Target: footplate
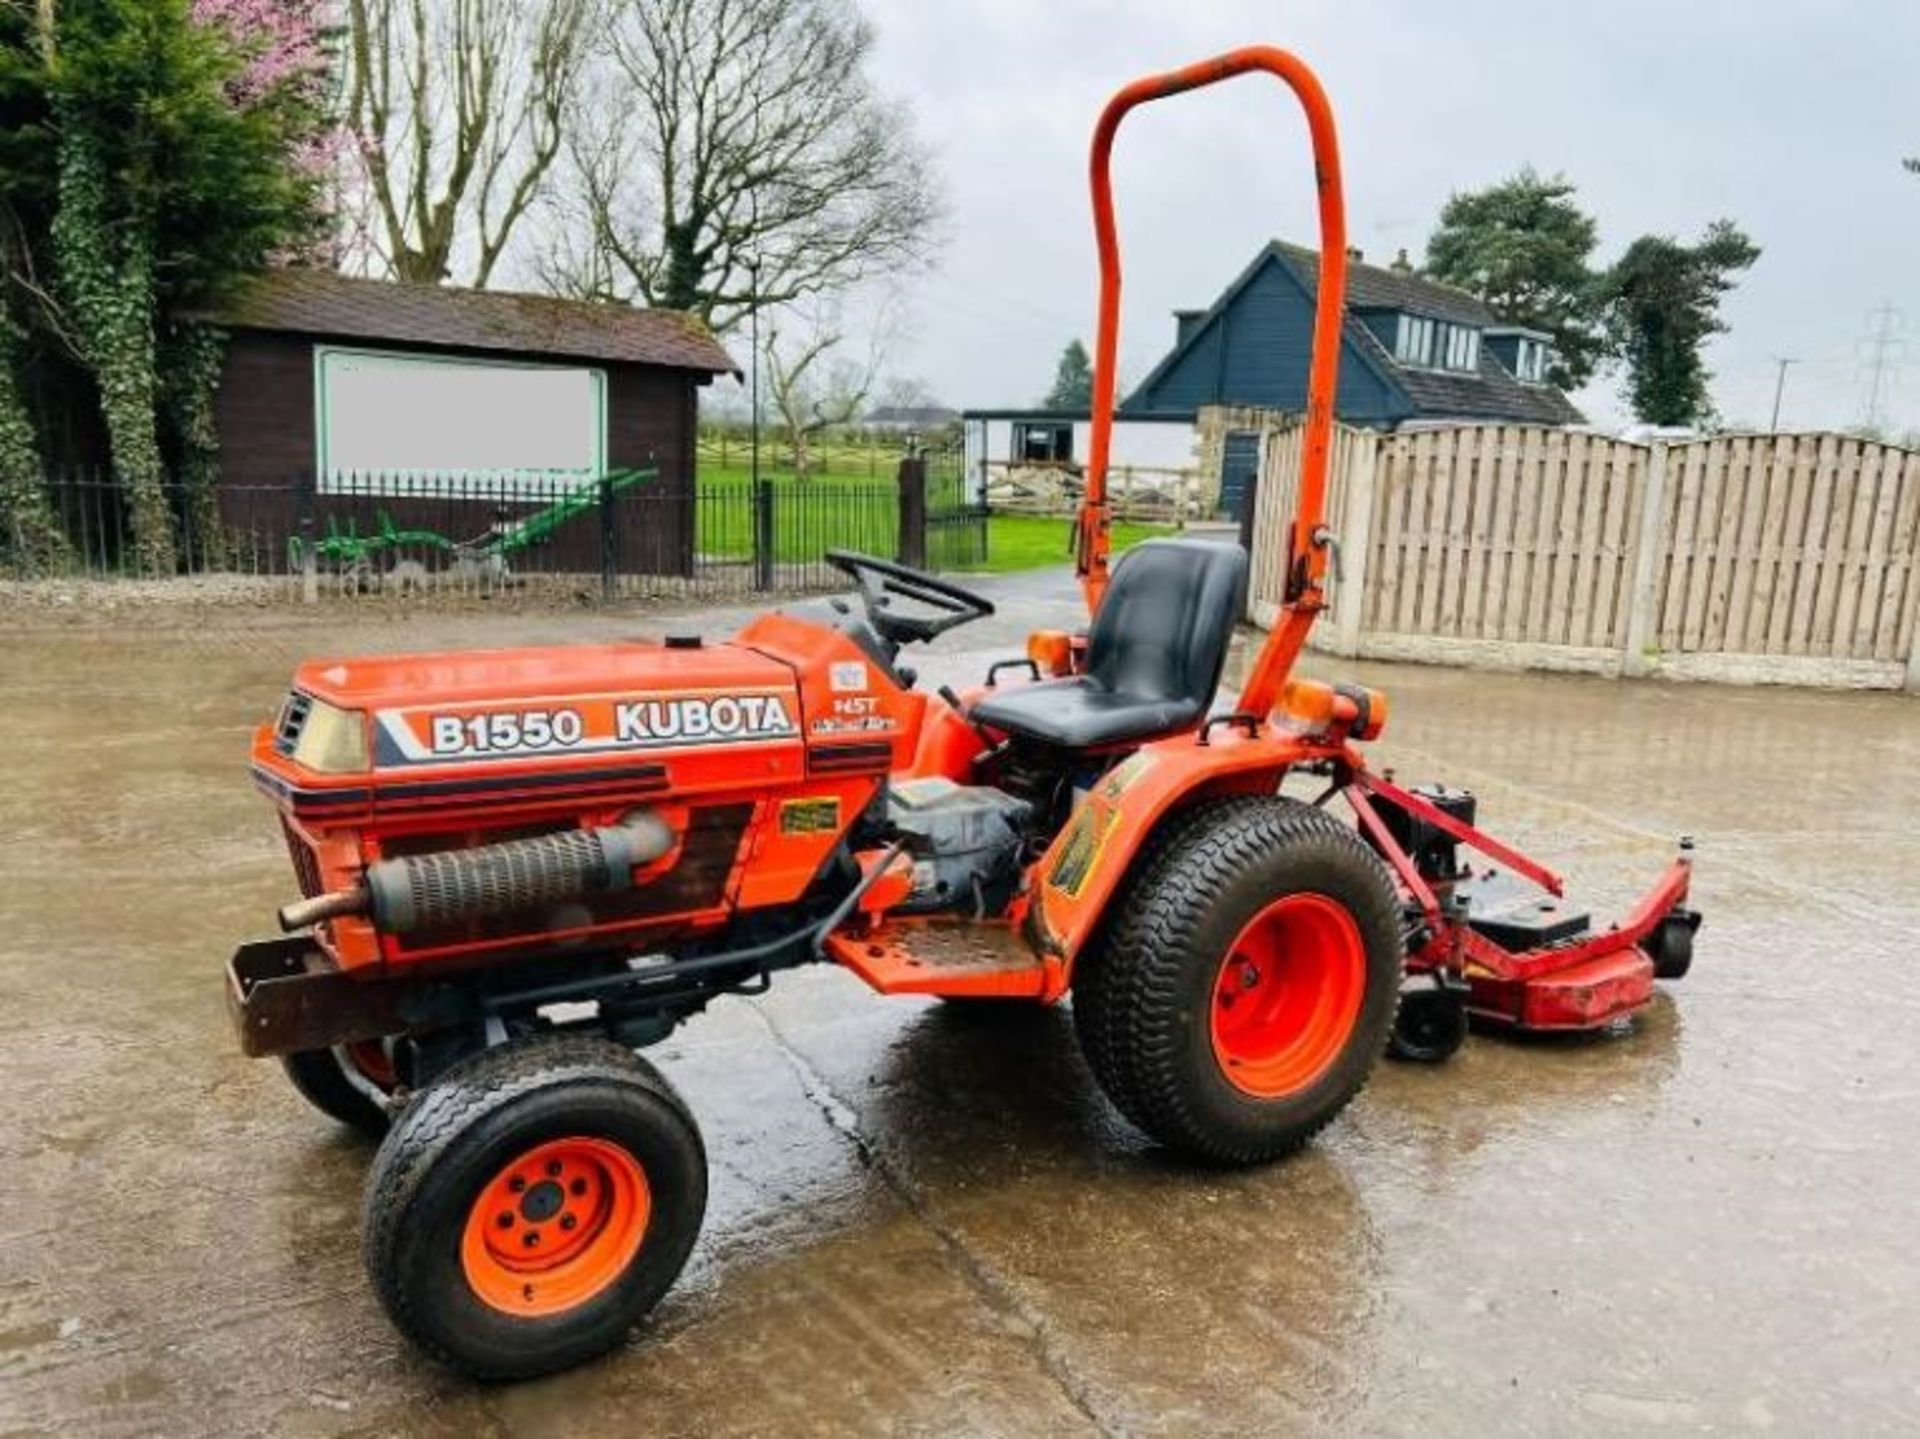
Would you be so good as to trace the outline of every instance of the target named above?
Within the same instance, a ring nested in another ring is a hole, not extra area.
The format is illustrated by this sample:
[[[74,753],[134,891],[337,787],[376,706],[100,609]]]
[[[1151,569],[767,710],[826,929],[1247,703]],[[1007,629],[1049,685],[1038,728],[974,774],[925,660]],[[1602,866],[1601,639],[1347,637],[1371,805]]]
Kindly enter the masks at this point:
[[[1039,998],[1047,991],[1048,968],[1010,926],[1000,923],[932,919],[922,921],[893,920],[863,934],[835,933],[826,941],[827,956],[851,969],[880,993],[984,997]]]

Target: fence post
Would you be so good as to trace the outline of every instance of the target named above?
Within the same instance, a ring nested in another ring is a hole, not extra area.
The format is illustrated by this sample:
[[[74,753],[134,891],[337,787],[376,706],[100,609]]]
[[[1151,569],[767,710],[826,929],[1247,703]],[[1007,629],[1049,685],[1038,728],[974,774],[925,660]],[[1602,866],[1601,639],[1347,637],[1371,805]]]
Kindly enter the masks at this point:
[[[319,597],[319,584],[316,546],[315,497],[316,481],[313,473],[302,471],[296,482],[296,524],[301,543],[301,598],[305,604],[317,604]]]
[[[1647,652],[1652,641],[1658,606],[1656,593],[1657,561],[1665,519],[1664,499],[1668,447],[1665,441],[1654,440],[1649,448],[1642,508],[1633,557],[1632,579],[1621,672],[1628,677],[1644,677],[1654,666]]]
[[[1377,437],[1363,431],[1346,435],[1344,446],[1336,440],[1333,453],[1336,462],[1344,461],[1345,479],[1342,513],[1332,518],[1340,543],[1340,569],[1334,597],[1334,653],[1347,658],[1359,655],[1369,570],[1379,458],[1382,447]]]
[[[618,560],[618,538],[615,518],[613,481],[611,475],[601,475],[597,482],[601,545],[601,585],[603,602],[611,602],[615,597],[617,586]]]
[[[776,528],[775,523],[775,490],[772,480],[763,479],[758,482],[751,494],[751,519],[753,532],[754,586],[759,592],[774,589],[774,571]]]
[[[898,467],[897,478],[899,492],[897,553],[901,564],[914,568],[925,568],[927,557],[927,506],[925,461],[919,454],[911,453],[902,457]]]

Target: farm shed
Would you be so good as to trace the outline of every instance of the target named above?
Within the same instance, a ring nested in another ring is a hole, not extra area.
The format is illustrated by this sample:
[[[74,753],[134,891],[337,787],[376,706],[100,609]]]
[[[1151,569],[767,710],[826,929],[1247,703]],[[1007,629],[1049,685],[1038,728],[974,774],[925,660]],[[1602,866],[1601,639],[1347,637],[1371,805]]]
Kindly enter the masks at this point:
[[[643,504],[623,507],[623,565],[677,573],[691,560],[697,390],[736,366],[702,322],[682,313],[526,295],[394,283],[307,270],[278,270],[260,277],[222,308],[201,316],[227,333],[227,344],[216,406],[224,510],[244,510],[250,526],[279,524],[272,512],[278,496],[288,534],[298,528],[302,503],[323,522],[343,507],[363,523],[373,502],[397,524],[480,533],[578,493],[611,471],[653,469]],[[551,543],[584,569],[597,565],[602,538],[590,524],[557,531]]]

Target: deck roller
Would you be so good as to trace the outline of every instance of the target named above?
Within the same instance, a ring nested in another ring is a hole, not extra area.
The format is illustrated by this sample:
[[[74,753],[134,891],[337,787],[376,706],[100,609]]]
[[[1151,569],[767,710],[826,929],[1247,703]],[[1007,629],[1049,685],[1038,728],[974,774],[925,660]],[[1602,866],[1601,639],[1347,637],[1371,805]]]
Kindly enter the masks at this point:
[[[339,916],[369,916],[380,931],[397,934],[429,931],[482,918],[537,909],[589,895],[616,892],[630,887],[633,870],[666,855],[674,845],[673,831],[658,815],[644,811],[615,826],[574,830],[464,849],[381,860],[369,866],[360,885],[296,901],[277,911],[281,930],[291,932]]]

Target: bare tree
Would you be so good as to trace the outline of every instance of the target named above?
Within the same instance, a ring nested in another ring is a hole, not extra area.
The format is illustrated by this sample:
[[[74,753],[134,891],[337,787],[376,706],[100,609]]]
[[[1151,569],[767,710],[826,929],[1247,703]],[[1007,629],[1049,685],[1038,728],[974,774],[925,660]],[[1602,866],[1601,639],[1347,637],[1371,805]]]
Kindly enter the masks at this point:
[[[541,196],[563,148],[573,91],[593,35],[600,0],[347,0],[346,119],[352,135],[365,228],[387,269],[400,280],[431,283],[452,277],[485,288],[519,226]]]
[[[844,328],[835,312],[815,310],[805,315],[786,315],[768,327],[765,355],[769,396],[787,439],[795,472],[804,477],[811,467],[811,441],[823,432],[852,425],[859,417],[881,371],[886,341],[884,327],[877,326],[862,358],[846,353]]]
[[[541,265],[548,284],[558,290],[691,311],[723,331],[754,310],[846,291],[866,280],[911,268],[930,253],[941,211],[933,170],[904,108],[881,99],[865,76],[873,33],[849,0],[612,0],[598,98],[569,137],[570,213]]]

